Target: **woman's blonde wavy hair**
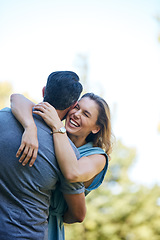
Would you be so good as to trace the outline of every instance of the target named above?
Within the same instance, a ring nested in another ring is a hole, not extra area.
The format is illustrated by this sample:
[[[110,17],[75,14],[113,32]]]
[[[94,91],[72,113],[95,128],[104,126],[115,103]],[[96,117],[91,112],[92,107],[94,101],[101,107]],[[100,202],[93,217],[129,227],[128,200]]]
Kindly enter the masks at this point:
[[[107,154],[110,160],[110,155],[112,151],[112,144],[111,140],[112,136],[111,127],[110,110],[108,105],[104,99],[98,96],[93,93],[87,93],[83,95],[82,98],[87,97],[96,102],[96,103],[98,107],[98,116],[96,124],[99,126],[100,126],[100,130],[95,134],[91,133],[87,136],[86,141],[87,142],[93,142],[93,146],[102,148]]]

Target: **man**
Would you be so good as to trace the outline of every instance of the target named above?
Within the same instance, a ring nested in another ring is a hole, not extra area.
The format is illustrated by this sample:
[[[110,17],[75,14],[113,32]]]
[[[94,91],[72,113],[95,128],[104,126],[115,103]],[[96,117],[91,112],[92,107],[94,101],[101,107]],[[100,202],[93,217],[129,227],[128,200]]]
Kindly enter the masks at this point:
[[[49,207],[50,203],[51,191],[56,188],[56,183],[59,182],[61,191],[63,192],[68,205],[68,211],[65,215],[64,220],[69,223],[83,220],[85,213],[85,206],[84,187],[82,183],[69,184],[64,178],[57,164],[54,152],[53,141],[49,128],[39,116],[33,116],[38,130],[38,133],[39,148],[37,158],[31,169],[28,164],[24,167],[19,163],[16,157],[16,153],[19,146],[20,146],[23,129],[19,122],[13,116],[10,109],[6,108],[0,111],[0,194],[0,240],[20,240],[24,239],[37,240],[47,240],[48,236],[48,224],[47,220]],[[75,73],[67,71],[63,71],[59,72],[55,72],[49,75],[45,90],[44,101],[47,101],[57,109],[57,112],[60,118],[63,119],[70,107],[77,101],[82,90],[82,86],[79,82],[79,78]],[[78,158],[77,149],[72,145]]]

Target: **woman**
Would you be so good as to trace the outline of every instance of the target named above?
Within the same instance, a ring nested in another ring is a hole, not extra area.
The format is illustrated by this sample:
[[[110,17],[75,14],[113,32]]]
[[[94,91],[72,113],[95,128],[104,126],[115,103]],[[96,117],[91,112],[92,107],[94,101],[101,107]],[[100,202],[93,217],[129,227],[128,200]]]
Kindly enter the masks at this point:
[[[68,112],[66,119],[65,127],[68,135],[80,152],[81,157],[78,162],[71,147],[66,134],[61,134],[57,133],[57,129],[61,128],[63,125],[59,118],[57,113],[53,107],[48,103],[44,102],[35,106],[34,107],[34,113],[40,115],[52,130],[53,134],[54,146],[58,163],[63,174],[70,182],[84,182],[87,194],[92,190],[98,187],[102,182],[108,167],[108,157],[110,157],[111,149],[111,132],[110,111],[106,102],[101,98],[92,93],[88,93],[82,96],[82,97],[75,107]],[[62,223],[62,216],[66,207],[65,203],[57,190],[53,195],[51,203],[49,223],[49,239],[55,239],[54,230],[56,221],[59,231],[59,235],[56,239],[64,239],[64,231]],[[23,104],[23,97],[20,95],[12,95],[11,103],[16,98],[21,98],[17,102],[21,103],[12,109],[13,113],[24,127],[27,121],[33,122],[32,116],[26,118],[26,116],[21,116],[21,111],[20,109]],[[32,154],[31,165],[32,165],[36,156],[37,148],[35,151],[21,144],[21,145],[17,153],[17,158],[25,147],[26,152],[22,154],[20,160],[25,166]],[[25,135],[33,141],[36,142],[36,129],[34,126],[31,131],[26,132]],[[28,99],[28,106],[22,106],[25,107],[33,108],[33,104]],[[56,210],[58,215],[56,217],[55,215]],[[63,153],[62,150],[62,145],[63,147]]]

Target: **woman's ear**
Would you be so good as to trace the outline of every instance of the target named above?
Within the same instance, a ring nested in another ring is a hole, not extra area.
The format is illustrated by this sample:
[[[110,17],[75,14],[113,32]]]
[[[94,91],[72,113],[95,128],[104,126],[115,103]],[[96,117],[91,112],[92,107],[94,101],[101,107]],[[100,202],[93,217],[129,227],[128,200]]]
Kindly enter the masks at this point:
[[[101,127],[97,125],[95,129],[92,130],[93,135],[94,134],[98,133],[101,128],[99,128]]]

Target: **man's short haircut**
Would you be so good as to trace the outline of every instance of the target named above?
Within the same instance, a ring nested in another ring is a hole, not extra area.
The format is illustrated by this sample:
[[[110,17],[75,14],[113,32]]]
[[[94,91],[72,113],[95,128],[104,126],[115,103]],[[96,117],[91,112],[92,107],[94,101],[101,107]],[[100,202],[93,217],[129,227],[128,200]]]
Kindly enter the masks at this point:
[[[63,110],[69,107],[75,103],[78,100],[81,93],[83,89],[81,84],[80,84],[78,75],[75,73],[71,71],[57,71],[52,73],[48,76],[47,83],[45,88],[44,101],[45,101],[49,103],[53,106],[58,110]]]

